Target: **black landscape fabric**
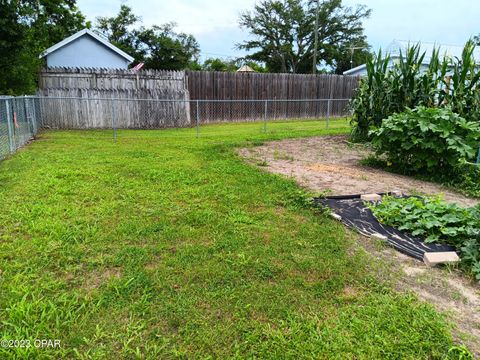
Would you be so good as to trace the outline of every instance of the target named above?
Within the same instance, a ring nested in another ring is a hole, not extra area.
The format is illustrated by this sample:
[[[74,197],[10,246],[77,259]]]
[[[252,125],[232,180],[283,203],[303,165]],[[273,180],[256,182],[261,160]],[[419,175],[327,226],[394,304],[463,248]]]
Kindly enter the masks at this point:
[[[435,252],[456,251],[452,246],[432,243],[425,243],[420,239],[398,230],[390,226],[384,225],[380,223],[369,208],[364,205],[364,201],[360,199],[360,195],[352,195],[350,196],[344,196],[320,198],[314,199],[315,204],[329,207],[333,212],[341,216],[341,221],[348,227],[356,230],[363,235],[368,236],[376,233],[386,236],[389,244],[399,251],[403,253],[419,260],[423,260],[423,256],[425,252]]]

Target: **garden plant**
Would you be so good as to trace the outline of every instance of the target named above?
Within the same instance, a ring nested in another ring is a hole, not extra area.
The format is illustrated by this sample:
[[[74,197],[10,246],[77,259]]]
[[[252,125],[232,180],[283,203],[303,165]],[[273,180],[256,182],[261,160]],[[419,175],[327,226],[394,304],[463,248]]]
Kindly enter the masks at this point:
[[[386,196],[378,204],[367,204],[371,209],[380,222],[410,233],[414,236],[421,237],[427,242],[438,242],[452,245],[460,252],[463,265],[470,272],[480,281],[480,205],[472,208],[464,208],[445,202],[440,196],[432,197],[418,197],[398,198]]]

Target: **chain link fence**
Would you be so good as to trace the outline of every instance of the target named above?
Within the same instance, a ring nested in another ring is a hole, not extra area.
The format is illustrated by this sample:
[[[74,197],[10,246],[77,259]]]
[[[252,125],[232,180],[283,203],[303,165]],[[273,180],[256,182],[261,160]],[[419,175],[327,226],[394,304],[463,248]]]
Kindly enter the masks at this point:
[[[170,100],[156,99],[63,97],[26,96],[22,97],[0,97],[0,159],[15,151],[34,137],[39,128],[64,129],[113,129],[115,140],[117,129],[140,129],[195,128],[197,136],[200,136],[200,127],[217,123],[239,123],[258,122],[260,130],[267,131],[269,123],[285,121],[306,120],[324,120],[327,128],[332,120],[349,116],[349,99],[257,100]]]
[[[266,122],[282,120],[308,120],[329,119],[349,116],[348,106],[350,99],[262,100],[174,100],[118,98],[53,97],[39,97],[41,112],[42,126],[57,129],[87,129],[91,128],[152,129],[191,127],[197,127],[206,124],[240,122]]]
[[[13,153],[33,138],[37,134],[39,127],[39,122],[40,102],[38,98],[32,97],[8,97],[2,96],[0,99],[0,159],[4,158],[8,155]]]

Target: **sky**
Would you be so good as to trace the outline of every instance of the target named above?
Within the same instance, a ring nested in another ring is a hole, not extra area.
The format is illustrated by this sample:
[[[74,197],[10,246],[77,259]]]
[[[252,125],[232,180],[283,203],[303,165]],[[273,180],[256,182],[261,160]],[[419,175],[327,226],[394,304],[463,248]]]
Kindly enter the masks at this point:
[[[256,0],[144,0],[140,1],[108,0],[77,0],[78,8],[92,21],[98,16],[113,16],[117,14],[121,4],[124,3],[132,7],[135,14],[141,16],[145,26],[170,22],[178,23],[177,30],[193,34],[201,46],[201,60],[209,57],[232,58],[242,56],[246,52],[236,49],[235,45],[249,38],[248,32],[238,27],[238,19],[241,12],[253,9]],[[451,45],[462,45],[470,37],[480,32],[480,0],[343,0],[344,4],[350,6],[362,4],[372,9],[372,14],[364,23],[367,37],[374,50],[387,47],[393,39],[402,40],[432,42]]]

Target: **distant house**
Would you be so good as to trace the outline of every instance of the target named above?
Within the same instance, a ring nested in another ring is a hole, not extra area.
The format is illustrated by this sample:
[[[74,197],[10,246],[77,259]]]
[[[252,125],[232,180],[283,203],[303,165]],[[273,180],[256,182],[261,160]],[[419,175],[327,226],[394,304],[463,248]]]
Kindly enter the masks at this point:
[[[101,36],[88,29],[85,29],[78,32],[45,50],[40,56],[40,58],[45,58],[47,67],[75,67],[104,68],[127,69],[129,64],[135,59],[113,45]]]
[[[420,54],[425,52],[425,56],[423,60],[422,66],[425,70],[429,66],[433,49],[439,49],[439,55],[451,58],[461,58],[463,50],[463,46],[450,45],[446,45],[435,43],[423,43],[395,40],[386,48],[386,53],[389,54],[391,59],[389,67],[393,67],[394,64],[399,61],[401,52],[404,56],[408,48],[415,45],[420,44]],[[367,74],[366,63],[343,72],[343,75],[365,76]],[[477,47],[475,50],[474,56],[476,60],[480,60],[480,51]]]

